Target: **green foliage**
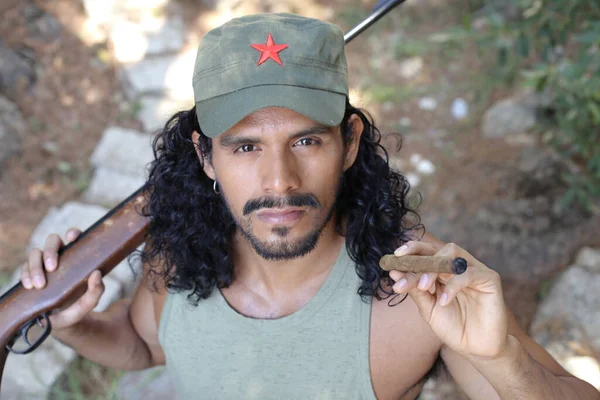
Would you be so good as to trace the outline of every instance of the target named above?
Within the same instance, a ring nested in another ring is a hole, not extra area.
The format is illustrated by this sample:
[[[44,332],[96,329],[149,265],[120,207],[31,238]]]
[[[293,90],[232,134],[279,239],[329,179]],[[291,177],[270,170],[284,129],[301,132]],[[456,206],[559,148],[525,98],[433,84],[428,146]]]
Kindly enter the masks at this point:
[[[81,400],[86,399],[101,400],[118,400],[118,383],[124,373],[120,371],[113,370],[103,367],[83,358],[77,358],[57,380],[53,385],[49,394],[48,400]]]
[[[489,57],[491,48],[495,50],[494,57],[487,60],[492,78],[499,78],[506,84],[524,84],[549,94],[547,113],[551,118],[550,123],[556,128],[543,138],[565,157],[580,167],[582,173],[563,176],[570,188],[564,199],[565,206],[575,201],[593,209],[593,200],[600,198],[600,2],[585,0],[517,0],[512,3],[513,10],[507,10],[506,2],[492,2],[485,6],[485,17],[478,20],[485,27],[474,30],[470,21],[451,32],[447,40],[458,41],[468,38],[474,39],[481,57]]]

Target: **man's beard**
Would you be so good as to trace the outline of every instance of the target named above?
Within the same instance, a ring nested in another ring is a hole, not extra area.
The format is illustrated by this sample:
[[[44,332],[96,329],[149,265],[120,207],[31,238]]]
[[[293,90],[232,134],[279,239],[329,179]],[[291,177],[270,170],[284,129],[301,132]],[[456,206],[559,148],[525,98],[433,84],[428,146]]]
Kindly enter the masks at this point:
[[[317,227],[312,230],[306,235],[298,240],[292,241],[281,240],[276,243],[271,243],[267,241],[262,241],[251,233],[251,229],[245,224],[237,224],[241,231],[258,255],[267,260],[275,261],[288,260],[304,256],[314,250],[325,227],[333,215],[335,208],[335,204],[333,204],[328,212],[324,221]],[[272,232],[283,239],[289,234],[290,228],[286,227],[273,227]]]
[[[231,206],[229,209],[236,224],[244,236],[258,255],[267,260],[274,261],[290,260],[304,256],[314,250],[323,231],[331,219],[335,211],[342,183],[341,177],[336,188],[335,200],[330,208],[327,212],[325,219],[317,226],[312,229],[308,234],[298,240],[292,241],[280,240],[275,243],[261,240],[252,233],[251,225],[250,221],[242,221],[236,213],[231,212]],[[318,209],[323,207],[313,194],[296,194],[283,198],[265,197],[248,201],[243,210],[243,215],[245,216],[256,210],[263,208],[272,208],[297,207],[306,206],[310,208]],[[291,228],[285,227],[273,227],[271,231],[280,238],[283,239],[289,234]]]

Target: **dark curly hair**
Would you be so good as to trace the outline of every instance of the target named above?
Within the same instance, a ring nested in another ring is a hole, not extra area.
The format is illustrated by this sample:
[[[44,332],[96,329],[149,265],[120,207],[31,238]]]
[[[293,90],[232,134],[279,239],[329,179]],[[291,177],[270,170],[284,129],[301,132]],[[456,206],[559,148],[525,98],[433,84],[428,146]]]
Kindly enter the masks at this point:
[[[154,160],[151,164],[147,184],[147,204],[141,212],[151,220],[147,235],[147,244],[140,254],[143,262],[149,264],[148,274],[153,281],[159,280],[171,292],[189,292],[188,298],[193,305],[210,296],[215,287],[224,288],[232,283],[233,267],[229,252],[229,241],[237,226],[223,199],[213,191],[213,182],[205,173],[191,137],[194,130],[200,134],[198,146],[200,152],[210,163],[212,152],[212,140],[201,132],[194,108],[175,114],[153,140]],[[362,281],[357,293],[366,300],[371,296],[381,299],[396,295],[391,289],[389,274],[380,268],[378,262],[382,255],[390,253],[400,245],[414,238],[414,232],[423,230],[419,215],[409,206],[407,198],[410,187],[404,176],[390,168],[388,153],[380,143],[381,134],[366,113],[347,102],[341,130],[345,146],[352,138],[352,127],[348,122],[351,115],[358,114],[364,125],[357,157],[354,163],[343,175],[335,207],[337,232],[345,236],[348,253],[356,265],[356,272]],[[348,225],[341,226],[345,219]],[[399,139],[397,147],[402,147]]]

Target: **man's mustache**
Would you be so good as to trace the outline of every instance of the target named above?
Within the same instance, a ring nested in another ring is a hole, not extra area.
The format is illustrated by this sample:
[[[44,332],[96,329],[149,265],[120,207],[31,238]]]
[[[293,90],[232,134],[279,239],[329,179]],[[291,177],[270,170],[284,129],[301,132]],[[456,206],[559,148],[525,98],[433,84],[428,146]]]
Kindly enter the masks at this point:
[[[295,194],[284,198],[268,197],[261,197],[263,198],[249,200],[245,205],[243,209],[243,215],[245,216],[254,211],[264,208],[274,208],[297,207],[306,206],[316,208],[322,207],[316,196],[309,194]]]

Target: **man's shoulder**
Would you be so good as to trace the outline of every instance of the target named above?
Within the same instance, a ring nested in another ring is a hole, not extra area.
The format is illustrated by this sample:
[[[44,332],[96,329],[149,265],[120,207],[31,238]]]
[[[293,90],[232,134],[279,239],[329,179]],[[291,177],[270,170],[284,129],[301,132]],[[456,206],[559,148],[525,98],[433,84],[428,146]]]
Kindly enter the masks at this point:
[[[441,348],[441,342],[426,322],[421,316],[415,303],[410,297],[401,294],[385,299],[379,300],[373,299],[372,320],[372,329],[381,330],[390,336],[399,337],[403,334],[413,337],[418,337],[419,341],[437,349]]]
[[[413,390],[417,390],[432,373],[432,369],[439,361],[439,356],[442,345],[440,341],[420,315],[415,303],[408,297],[399,304],[391,306],[387,303],[396,304],[405,295],[394,299],[374,300],[371,321],[371,340],[370,344],[372,368],[372,377],[376,392],[385,393],[393,393],[395,397],[402,396]],[[394,388],[389,387],[391,381]]]

